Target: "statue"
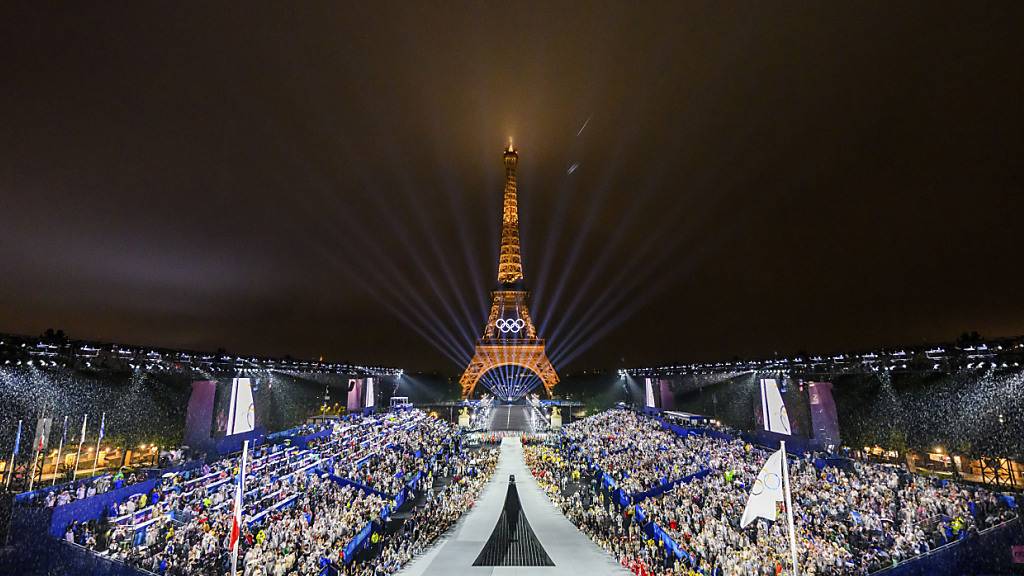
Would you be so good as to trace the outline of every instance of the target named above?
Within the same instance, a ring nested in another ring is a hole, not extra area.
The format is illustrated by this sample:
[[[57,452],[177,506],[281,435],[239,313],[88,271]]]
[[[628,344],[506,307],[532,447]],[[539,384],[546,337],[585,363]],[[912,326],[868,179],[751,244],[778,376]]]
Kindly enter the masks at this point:
[[[467,407],[463,407],[459,413],[460,417],[469,417],[469,408]]]
[[[552,409],[550,423],[550,428],[555,429],[561,428],[562,424],[562,420],[559,407],[553,405]]]

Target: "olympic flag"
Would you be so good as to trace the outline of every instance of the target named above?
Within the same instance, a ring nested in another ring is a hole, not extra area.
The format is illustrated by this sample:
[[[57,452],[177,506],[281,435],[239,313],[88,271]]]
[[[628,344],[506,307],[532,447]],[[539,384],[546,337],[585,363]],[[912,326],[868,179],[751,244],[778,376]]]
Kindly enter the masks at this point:
[[[789,538],[793,576],[798,574],[797,554],[794,522],[785,448],[785,441],[781,441],[779,450],[770,456],[760,472],[751,489],[749,498],[741,518],[741,529],[745,527],[758,518],[764,518],[772,521],[776,521],[776,504],[781,501],[785,501],[788,524]]]
[[[249,378],[234,378],[232,384],[231,399],[226,434],[228,436],[252,431],[255,427],[255,419],[254,404],[250,380]]]
[[[776,503],[784,501],[783,478],[783,453],[781,449],[771,455],[759,473],[750,491],[750,495],[741,519],[741,529],[745,527],[758,518],[763,518],[772,521],[776,521]]]
[[[774,521],[776,517],[776,503],[784,500],[786,507],[792,567],[792,575],[796,576],[798,572],[797,554],[794,522],[786,453],[786,444],[784,440],[780,442],[780,449],[769,457],[754,483],[741,520],[741,527],[745,527],[757,518],[763,518]],[[787,412],[775,379],[762,379],[760,382],[765,430],[786,435],[792,434]]]

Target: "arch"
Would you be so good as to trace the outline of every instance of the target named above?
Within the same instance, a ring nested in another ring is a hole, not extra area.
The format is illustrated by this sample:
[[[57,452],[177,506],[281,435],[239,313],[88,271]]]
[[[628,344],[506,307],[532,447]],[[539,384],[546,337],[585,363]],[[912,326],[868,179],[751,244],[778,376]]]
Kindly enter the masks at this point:
[[[542,340],[538,344],[522,345],[477,345],[474,356],[460,379],[463,398],[469,398],[484,375],[491,370],[505,366],[516,366],[532,372],[540,379],[548,397],[552,396],[553,388],[559,381],[558,375],[546,354]]]

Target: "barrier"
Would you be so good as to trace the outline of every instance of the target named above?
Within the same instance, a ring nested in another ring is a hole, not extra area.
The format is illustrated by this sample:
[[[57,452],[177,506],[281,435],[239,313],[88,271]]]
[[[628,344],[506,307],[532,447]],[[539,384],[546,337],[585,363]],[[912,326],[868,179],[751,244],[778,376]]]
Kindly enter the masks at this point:
[[[373,531],[374,523],[370,522],[344,547],[344,564],[347,565],[351,563],[357,551],[362,547],[368,544],[368,541]]]
[[[328,478],[341,486],[351,486],[367,494],[374,494],[386,500],[390,499],[389,495],[347,478],[340,477],[333,474],[328,474]]]
[[[702,428],[690,428],[670,423],[660,418],[656,418],[663,428],[667,429],[673,432],[677,435],[683,437],[694,435],[703,435],[708,437],[730,441],[736,438],[732,435],[724,432]]]
[[[331,436],[333,430],[327,429],[309,435],[294,437],[292,439],[292,444],[304,450],[308,448],[309,443],[315,440]]]
[[[158,484],[158,479],[150,479],[122,488],[113,490],[82,500],[75,501],[53,509],[50,521],[49,535],[60,539],[64,534],[68,525],[73,521],[84,522],[100,518],[113,502],[120,503],[135,495],[149,492]]]
[[[266,439],[265,430],[264,428],[257,426],[253,431],[229,436],[225,436],[217,439],[214,445],[214,451],[216,454],[215,460],[225,457],[235,452],[240,452],[245,440],[250,440],[250,447],[254,449],[263,444]]]
[[[183,474],[202,467],[205,462],[201,458],[196,460],[191,460],[177,466],[164,469],[149,469],[148,473],[150,477],[158,477],[168,473]]]
[[[30,492],[25,492],[15,495],[14,502],[20,505],[30,505],[37,500],[44,500],[46,495],[53,492],[59,493],[64,490],[72,491],[80,484],[90,485],[103,478],[111,477],[113,475],[110,473],[88,478],[81,478],[72,482],[66,482],[61,484],[39,488]]]
[[[1008,522],[968,536],[964,539],[942,546],[923,555],[906,561],[898,565],[875,572],[872,576],[959,576],[966,573],[977,574],[997,574],[1012,573],[1014,568],[1011,547],[1024,542],[1024,531],[1021,519],[1017,518]]]

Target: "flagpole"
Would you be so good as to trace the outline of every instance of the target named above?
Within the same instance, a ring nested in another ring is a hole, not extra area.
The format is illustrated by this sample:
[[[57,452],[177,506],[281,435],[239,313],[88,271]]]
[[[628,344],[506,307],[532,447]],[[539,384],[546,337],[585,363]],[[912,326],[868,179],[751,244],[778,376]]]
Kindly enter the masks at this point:
[[[242,518],[242,500],[244,496],[244,490],[245,470],[249,441],[244,439],[239,474],[239,495],[235,503],[236,511],[235,515],[239,518]],[[238,550],[240,546],[242,528],[244,524],[244,518],[239,523],[239,537],[232,550],[231,576],[236,576],[237,566]]]
[[[28,490],[30,493],[33,489],[36,476],[36,468],[39,464],[39,460],[45,448],[47,441],[45,433],[44,433],[40,439],[33,439],[37,449],[34,459],[29,480]],[[45,415],[43,419],[43,432],[46,432]],[[42,471],[40,468],[40,480],[42,480]]]
[[[62,452],[66,437],[68,420],[68,416],[64,416],[62,435],[56,461],[55,460],[54,474],[51,486],[56,484],[59,474],[59,468],[61,461]]]
[[[95,454],[94,471],[94,475],[98,469],[99,465],[99,461],[100,445],[102,440],[104,436],[105,422],[105,412],[103,411],[101,419],[101,426],[97,442]]]
[[[84,415],[82,431],[80,438],[80,441],[77,452],[73,474],[73,483],[77,478],[77,474],[79,466],[82,448],[84,441],[87,428],[88,414]]]
[[[785,491],[786,509],[788,520],[792,567],[792,576],[797,576],[798,572],[797,559],[797,553],[793,512],[791,493],[788,470],[788,465],[785,444],[785,440],[780,440],[781,448],[784,486]]]
[[[5,484],[5,489],[9,489],[14,473],[14,467],[15,457],[20,447],[20,443],[23,420],[19,419],[17,435],[16,437],[14,450],[12,451]]]

